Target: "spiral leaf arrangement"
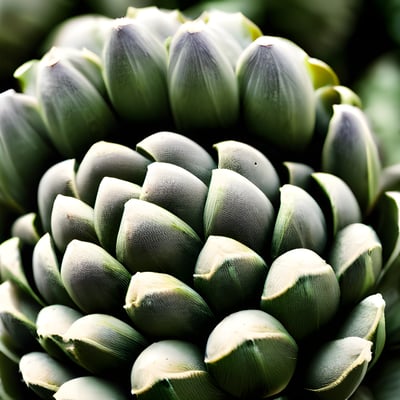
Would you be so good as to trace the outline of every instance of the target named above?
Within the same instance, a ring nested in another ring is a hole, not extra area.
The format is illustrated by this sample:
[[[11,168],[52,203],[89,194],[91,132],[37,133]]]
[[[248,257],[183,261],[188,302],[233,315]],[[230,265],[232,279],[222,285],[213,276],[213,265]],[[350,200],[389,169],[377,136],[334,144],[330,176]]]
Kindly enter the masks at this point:
[[[395,399],[400,392],[398,381],[399,310],[400,195],[396,188],[398,176],[381,167],[381,154],[356,94],[341,84],[329,65],[310,56],[288,39],[263,35],[256,25],[239,13],[209,11],[190,21],[179,12],[149,8],[129,9],[124,19],[97,19],[86,38],[85,48],[57,45],[41,58],[22,65],[15,73],[22,91],[9,90],[0,94],[0,196],[4,226],[0,248],[0,377],[2,398],[81,399],[195,400],[272,399]]]

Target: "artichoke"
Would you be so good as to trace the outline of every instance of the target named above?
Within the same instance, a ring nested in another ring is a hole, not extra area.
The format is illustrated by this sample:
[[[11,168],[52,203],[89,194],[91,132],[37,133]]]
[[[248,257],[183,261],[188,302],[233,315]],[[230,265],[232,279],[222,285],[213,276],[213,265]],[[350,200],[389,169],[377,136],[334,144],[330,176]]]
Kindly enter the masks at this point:
[[[0,245],[0,394],[1,398],[82,399],[250,400],[310,398],[344,400],[372,393],[377,399],[385,378],[381,372],[398,364],[400,287],[400,194],[387,180],[373,135],[355,93],[341,85],[334,71],[322,61],[311,57],[292,41],[266,36],[242,14],[210,11],[191,21],[176,11],[130,8],[125,16],[101,25],[101,51],[58,46],[18,70],[22,93],[7,92],[3,98],[13,98],[13,118],[0,111],[0,203],[16,212]],[[399,397],[400,384],[381,392]],[[33,155],[34,143],[42,152]]]

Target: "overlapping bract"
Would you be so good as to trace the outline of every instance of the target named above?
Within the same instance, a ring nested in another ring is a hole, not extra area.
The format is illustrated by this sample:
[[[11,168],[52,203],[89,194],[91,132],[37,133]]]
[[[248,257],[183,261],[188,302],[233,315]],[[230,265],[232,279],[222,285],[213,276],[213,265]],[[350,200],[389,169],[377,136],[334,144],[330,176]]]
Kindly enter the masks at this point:
[[[358,208],[349,219],[342,202],[358,202],[348,185],[334,175],[327,185],[329,172],[311,173],[308,181],[316,183],[316,194],[326,196],[320,207],[309,192],[290,181],[284,182],[274,165],[254,147],[235,141],[216,143],[214,155],[184,136],[171,132],[157,132],[143,139],[135,149],[111,143],[105,157],[90,157],[103,142],[95,143],[71,174],[65,174],[74,190],[62,195],[65,185],[59,185],[59,194],[54,196],[55,182],[44,173],[38,196],[49,194],[53,200],[50,229],[30,243],[17,235],[0,245],[2,345],[19,365],[29,387],[45,399],[50,391],[58,396],[75,391],[83,381],[99,380],[109,390],[120,391],[130,383],[137,399],[167,398],[192,399],[262,398],[282,393],[290,398],[292,393],[312,391],[322,398],[348,398],[365,378],[369,366],[379,361],[385,342],[384,301],[380,293],[367,297],[376,290],[383,263],[380,242],[372,226],[362,221]],[[257,168],[253,172],[249,165],[253,158],[275,180],[274,188],[266,190]],[[162,141],[164,149],[194,148],[198,155],[178,152],[177,165],[168,151],[164,157],[154,144]],[[203,161],[196,171],[185,169],[194,156]],[[164,365],[154,364],[165,352],[176,360]],[[122,176],[133,160],[141,160],[129,176]],[[77,183],[82,175],[92,176],[89,186]],[[368,233],[365,240],[345,239],[364,231]],[[20,221],[26,230],[33,229],[32,218]],[[335,216],[336,230],[329,233],[327,221],[332,221]],[[356,283],[360,289],[353,294],[347,287]],[[309,348],[308,340],[317,340],[320,345]],[[30,364],[43,363],[36,374]],[[46,212],[37,214],[45,223],[49,217]],[[317,229],[319,245],[315,246],[313,229]],[[45,383],[46,368],[54,372]],[[113,226],[103,227],[109,215]],[[333,357],[335,367],[325,367]],[[114,195],[114,188],[121,188],[121,195]],[[81,198],[95,199],[88,205]],[[194,215],[184,212],[193,206]],[[315,227],[314,221],[321,221],[321,226]],[[274,206],[264,191],[274,199]],[[55,168],[66,165],[63,160]]]
[[[42,59],[30,62],[17,72],[25,94],[6,93],[7,99],[24,100],[7,103],[0,112],[1,153],[17,161],[16,144],[8,140],[8,132],[21,138],[25,150],[38,141],[41,150],[15,169],[5,161],[0,176],[0,202],[22,213],[12,226],[11,236],[0,245],[0,364],[1,396],[26,398],[34,393],[45,399],[112,398],[163,399],[197,400],[260,399],[273,396],[289,399],[312,395],[324,399],[347,399],[367,384],[374,365],[385,359],[385,343],[396,348],[400,339],[399,289],[391,283],[399,280],[400,197],[381,168],[379,154],[355,93],[341,85],[330,67],[285,39],[265,36],[241,13],[206,12],[195,21],[186,20],[179,12],[131,8],[122,20],[103,20],[95,35],[96,47],[90,50],[54,48]],[[22,183],[15,192],[6,184],[15,174]],[[10,122],[7,111],[16,115],[28,105],[30,112]],[[14,388],[20,371],[27,388]],[[33,188],[23,188],[28,174],[33,174]],[[53,163],[54,148],[60,161]]]
[[[148,132],[162,129],[175,130],[207,145],[226,139],[242,139],[247,143],[260,140],[271,149],[300,154],[310,148],[318,131],[324,130],[329,119],[332,104],[345,103],[344,96],[319,96],[319,90],[330,89],[336,93],[343,92],[335,74],[329,66],[305,53],[300,47],[286,39],[264,35],[256,25],[242,14],[217,11],[206,11],[196,19],[190,20],[177,11],[162,10],[155,7],[142,8],[129,8],[124,18],[88,18],[87,24],[70,21],[76,40],[56,36],[49,51],[40,60],[30,60],[14,72],[24,94],[35,97],[43,127],[31,127],[51,143],[63,157],[80,158],[91,144],[103,140],[134,145]],[[13,175],[0,179],[1,199],[18,210],[28,210],[29,195],[21,189],[16,193],[10,192],[6,179],[20,178],[17,170]],[[45,162],[54,163],[44,147],[39,161],[31,171],[38,180],[43,171],[36,170]],[[23,106],[5,105],[4,112],[23,113]],[[9,129],[5,118],[0,118],[0,130]],[[21,122],[15,122],[15,130],[22,130]],[[2,149],[2,160],[6,154]]]

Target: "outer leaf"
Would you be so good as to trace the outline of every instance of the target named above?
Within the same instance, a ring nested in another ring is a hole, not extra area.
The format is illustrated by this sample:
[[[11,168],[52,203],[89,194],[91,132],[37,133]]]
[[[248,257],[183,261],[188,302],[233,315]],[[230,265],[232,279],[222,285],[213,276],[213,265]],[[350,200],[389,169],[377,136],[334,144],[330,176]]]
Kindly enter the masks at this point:
[[[292,151],[299,151],[307,146],[312,137],[315,121],[315,101],[313,84],[306,67],[307,56],[298,46],[286,39],[263,35],[250,44],[242,53],[236,66],[245,123],[253,132],[280,148]]]
[[[149,271],[169,273],[185,282],[191,282],[196,259],[201,249],[202,242],[194,230],[177,216],[155,204],[136,199],[132,199],[126,202],[117,239],[116,248],[117,259],[132,272]]]
[[[59,304],[52,304],[42,308],[37,315],[36,322],[36,331],[39,343],[46,352],[49,355],[61,361],[67,361],[67,357],[63,340],[63,336],[72,324],[75,321],[83,316],[82,313],[73,308]]]
[[[268,397],[278,393],[286,387],[292,377],[296,365],[297,353],[297,344],[280,322],[270,315],[259,310],[244,310],[228,315],[214,329],[210,335],[206,347],[205,362],[210,373],[221,388],[234,397],[243,398],[259,398]]]
[[[53,46],[43,57],[38,66],[38,79],[40,79],[41,68],[43,63],[61,62],[66,67],[71,69],[79,73],[91,83],[94,87],[103,97],[106,96],[106,90],[104,82],[101,75],[101,60],[96,54],[84,47],[79,48],[69,47],[70,46],[57,47]],[[36,95],[39,96],[41,92],[40,84],[36,83],[37,91]]]
[[[59,194],[55,199],[51,217],[51,230],[54,241],[59,251],[64,252],[68,244],[74,239],[83,240],[95,243],[98,241],[94,227],[94,209],[82,201],[76,198]]]
[[[317,183],[329,201],[330,207],[333,235],[335,235],[339,230],[352,223],[362,222],[362,214],[358,203],[353,193],[346,183],[343,180],[336,176],[331,174],[319,172],[312,174],[312,177]]]
[[[58,24],[52,31],[50,35],[46,38],[45,43],[49,48],[54,47],[64,47],[78,49],[86,49],[100,56],[101,56],[106,36],[110,28],[112,19],[105,14],[102,15],[98,14],[88,14],[72,16]]]
[[[294,185],[286,184],[281,187],[281,201],[273,233],[271,253],[273,259],[289,250],[303,247],[314,251],[320,255],[324,251],[327,239],[327,230],[325,218],[317,202],[303,189]]]
[[[160,162],[168,162],[177,165],[186,169],[192,173],[208,185],[210,180],[212,170],[216,166],[214,161],[208,152],[197,143],[188,137],[173,132],[165,131],[161,131],[148,136],[139,142],[136,146],[136,150],[148,158]]]
[[[363,212],[368,212],[375,202],[380,188],[380,180],[381,167],[377,147],[370,130],[365,116],[361,110],[353,106],[344,104],[334,105],[334,112],[330,121],[328,133],[324,144],[322,156],[322,167],[324,171],[336,175],[344,180],[352,190],[356,197]]]
[[[334,239],[328,257],[328,259],[334,270],[339,281],[341,293],[341,300],[342,304],[349,305],[357,303],[370,293],[377,281],[382,267],[382,246],[378,237],[374,230],[370,226],[360,223],[355,223],[347,226],[340,231]]]
[[[27,265],[24,245],[20,239],[16,237],[13,237],[0,244],[0,266],[1,276],[3,281],[10,280],[39,304],[44,305],[43,300],[39,297],[35,291],[35,287],[32,285],[30,271],[30,265]]]
[[[248,144],[232,140],[228,140],[218,143],[214,146],[218,154],[218,168],[223,169],[229,169],[239,173],[248,179],[261,189],[273,204],[277,199],[279,192],[280,181],[277,172],[272,164],[265,155],[258,150]]]
[[[125,293],[128,287],[131,275],[124,266],[108,253],[101,247],[95,244],[74,239],[68,244],[65,251],[61,266],[61,279],[68,293],[77,305],[86,313],[101,312],[111,314],[118,314],[122,309]]]
[[[132,198],[140,198],[141,187],[137,184],[116,178],[104,177],[100,183],[94,205],[94,227],[100,243],[104,249],[114,256],[115,248],[118,231],[124,208],[125,202]]]
[[[391,304],[399,298],[400,294],[398,288],[392,283],[400,278],[400,270],[398,267],[400,260],[399,256],[400,254],[400,193],[395,191],[390,191],[381,196],[372,216],[376,217],[374,224],[377,233],[382,243],[383,269],[379,279],[378,289],[382,292],[387,303]]]
[[[371,357],[371,348],[372,344],[370,341],[357,337],[348,337],[328,342],[319,350],[307,366],[307,375],[305,379],[305,385],[306,389],[316,394],[320,399],[327,400],[349,399],[360,384],[366,373]]]
[[[192,288],[169,274],[149,272],[137,272],[132,278],[126,294],[124,307],[134,325],[149,338],[159,339],[180,339],[192,341],[203,338],[209,333],[214,322],[214,316],[205,300]]]
[[[154,35],[151,29],[131,18],[119,18],[113,21],[113,26],[104,46],[103,55],[103,76],[112,103],[118,114],[125,119],[148,123],[155,120],[164,120],[170,113],[168,100],[167,77],[167,52],[161,41]]]
[[[351,400],[375,400],[375,398],[372,393],[372,392],[368,386],[361,384],[352,395],[351,398]]]
[[[269,237],[271,233],[275,215],[273,207],[270,201],[259,188],[245,177],[234,171],[227,169],[215,169],[212,173],[212,178],[210,184],[204,211],[204,224],[205,236],[216,235],[220,235],[230,237],[248,246],[257,252],[261,252],[265,251]]]
[[[111,400],[109,399],[118,400],[128,400],[128,397],[120,387],[106,379],[92,376],[80,376],[80,377],[72,379],[61,385],[58,391],[54,395],[55,400]]]
[[[102,179],[107,176],[121,179],[141,185],[142,184],[146,173],[146,169],[150,161],[142,155],[128,147],[120,144],[101,141],[92,145],[83,158],[78,168],[76,175],[76,184],[80,199],[93,207],[96,198],[98,187]]]
[[[134,364],[131,373],[132,394],[139,400],[150,400],[154,398],[166,400],[188,399],[195,400],[228,400],[228,396],[216,386],[206,369],[203,359],[203,354],[196,346],[191,343],[179,340],[163,340],[154,343],[149,346],[139,355]]]
[[[32,212],[20,216],[13,221],[11,228],[11,237],[18,237],[23,244],[30,246],[34,246],[40,238],[41,234],[41,226],[36,213]]]
[[[41,237],[35,246],[32,255],[32,273],[36,288],[44,300],[49,304],[62,304],[72,306],[74,303],[66,291],[61,279],[59,262],[54,242],[50,234],[47,233]]]
[[[240,12],[234,12],[222,11],[215,9],[211,9],[203,13],[200,18],[204,19],[209,26],[216,26],[220,27],[229,35],[235,38],[242,48],[243,48],[262,35],[259,27],[252,21]]]
[[[0,354],[0,395],[3,400],[8,400],[23,399],[28,398],[32,393],[26,386],[21,384],[21,374],[19,368],[19,359],[14,360],[1,351]]]
[[[18,364],[20,358],[24,351],[19,347],[21,346],[18,341],[18,337],[8,330],[7,326],[0,319],[0,364],[1,366],[0,371],[0,375],[4,374],[3,373],[2,369],[3,367],[3,360],[6,365]],[[12,378],[10,378],[10,383],[12,386]]]
[[[229,59],[233,67],[235,66],[238,58],[245,47],[262,34],[261,30],[251,21],[240,12],[225,12],[217,9],[218,6],[202,13],[199,18],[205,22],[214,40],[214,42],[218,44],[221,50]]]
[[[22,93],[29,95],[34,96],[36,95],[36,91],[37,73],[39,61],[38,59],[31,59],[21,64],[14,72],[13,76],[17,81]]]
[[[334,104],[346,104],[361,108],[362,105],[360,97],[352,90],[348,87],[336,84],[337,85],[328,85],[320,87],[315,91],[316,101],[316,133],[324,140],[328,131],[330,121],[334,112]]]
[[[380,188],[380,193],[382,194],[389,191],[400,191],[400,163],[397,163],[383,168],[381,177]]]
[[[257,307],[268,268],[263,258],[247,246],[229,237],[211,235],[207,239],[200,253],[196,263],[194,274],[194,288],[203,296],[207,303],[216,314],[225,316],[230,313],[241,309]]]
[[[207,195],[208,187],[197,177],[185,169],[174,164],[159,162],[153,162],[148,167],[146,175],[142,186],[142,190],[139,199],[147,201],[156,204],[175,214],[189,225],[201,236],[203,235],[203,213]]]
[[[147,344],[147,340],[135,329],[125,322],[110,315],[97,313],[83,316],[75,320],[63,335],[63,339],[66,344],[66,350],[74,361],[92,373],[97,375],[105,373],[114,377],[118,374],[129,374],[129,369],[140,352],[144,349]]]
[[[23,353],[36,348],[37,344],[35,336],[36,328],[35,323],[37,314],[41,307],[33,298],[23,291],[17,286],[10,281],[6,281],[0,284],[0,320],[4,329],[13,339],[13,343],[17,346],[17,350]]]
[[[274,260],[266,278],[261,299],[261,309],[277,318],[286,328],[293,337],[300,340],[317,331],[325,324],[331,320],[339,308],[340,296],[339,285],[332,267],[323,260],[319,255],[308,249],[294,249],[282,254]]]
[[[50,357],[47,353],[41,352],[31,352],[22,356],[19,365],[20,371],[25,384],[42,399],[46,399],[51,400],[61,385],[67,381],[77,377],[78,373],[71,368]]]
[[[298,162],[293,162],[287,161],[282,163],[285,168],[285,173],[287,176],[284,181],[289,184],[297,186],[308,191],[310,184],[312,180],[312,174],[314,173],[314,169],[308,165]]]
[[[87,75],[82,72],[82,68],[76,68],[65,56],[62,49],[53,48],[50,52],[46,53],[38,67],[38,91],[37,95],[43,117],[49,132],[50,137],[60,153],[68,157],[76,157],[82,155],[91,144],[106,137],[110,132],[115,123],[113,114],[92,79],[99,83],[98,77],[88,79]],[[100,76],[100,65],[95,55],[86,60],[91,71],[95,71]]]
[[[47,138],[47,130],[40,116],[37,100],[32,96],[15,92],[10,89],[0,94],[0,201],[19,213],[32,209],[35,199],[32,194],[36,192],[36,188],[41,176],[54,160],[54,150]]]
[[[212,128],[224,128],[232,126],[237,120],[239,113],[239,98],[237,81],[232,67],[225,55],[215,43],[207,25],[201,20],[185,22],[172,38],[169,51],[168,80],[168,85],[171,107],[175,122],[179,129],[183,131]]]
[[[51,215],[54,201],[57,195],[60,194],[73,197],[78,197],[75,181],[75,171],[76,165],[74,159],[68,159],[55,164],[46,171],[41,178],[37,190],[37,198],[39,214],[44,232],[51,232]]]
[[[314,88],[317,89],[321,87],[339,85],[339,79],[336,74],[330,66],[323,61],[319,59],[309,57],[307,60],[307,64],[312,78]]]
[[[374,294],[365,298],[353,308],[341,326],[337,336],[337,338],[342,338],[350,336],[357,336],[368,340],[372,342],[372,359],[369,368],[373,366],[379,358],[384,348],[386,336],[385,325],[385,302],[381,294]]]

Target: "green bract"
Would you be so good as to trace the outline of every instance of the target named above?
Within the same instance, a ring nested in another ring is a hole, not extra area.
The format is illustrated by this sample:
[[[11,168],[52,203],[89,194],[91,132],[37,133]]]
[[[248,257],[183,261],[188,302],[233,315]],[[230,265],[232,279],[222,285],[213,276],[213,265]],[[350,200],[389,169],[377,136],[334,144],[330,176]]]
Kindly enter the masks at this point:
[[[257,397],[261,398],[271,396],[283,390],[291,379],[295,369],[298,349],[296,343],[280,322],[270,315],[259,310],[248,309],[231,314],[223,319],[212,331],[207,341],[205,359],[207,367],[219,386],[235,397],[242,398]],[[243,371],[250,371],[244,375]]]
[[[274,260],[266,279],[261,300],[261,309],[278,318],[296,339],[301,339],[318,330],[335,315],[339,305],[340,293],[339,286],[332,267],[313,251],[301,248],[287,251]]]
[[[146,339],[130,325],[119,319],[109,315],[105,314],[92,313],[81,317],[75,320],[63,334],[63,339],[65,350],[76,363],[91,373],[100,375],[107,374],[110,376],[117,374],[126,374],[128,369],[137,356],[144,348],[147,344]]]
[[[241,98],[243,105],[243,115],[247,124],[255,134],[266,137],[269,141],[277,146],[299,151],[308,145],[312,137],[315,121],[315,99],[312,81],[308,73],[306,66],[307,55],[293,43],[286,39],[267,36],[263,36],[257,39],[244,50],[237,64],[237,72]]]
[[[67,196],[77,196],[77,192],[75,180],[75,171],[76,163],[74,159],[69,159],[55,164],[44,173],[41,178],[37,190],[37,194],[38,210],[42,226],[45,231],[50,231],[51,227],[51,214],[54,201],[58,194],[61,194]]]
[[[353,304],[359,301],[367,295],[375,285],[381,271],[382,265],[382,247],[379,239],[373,229],[365,224],[355,223],[347,226],[339,231],[334,241],[328,258],[335,272],[341,287],[341,292],[342,302],[346,304]]]
[[[196,340],[208,332],[214,321],[214,316],[208,305],[200,295],[189,286],[173,276],[163,273],[146,271],[148,272],[137,272],[132,277],[126,295],[124,308],[135,326],[149,337],[157,339],[164,338]]]
[[[0,361],[0,397],[6,400],[42,399],[233,400],[296,399],[363,400],[400,398],[398,375],[400,332],[400,166],[386,167],[356,93],[342,85],[331,67],[286,39],[266,35],[243,14],[210,10],[191,20],[177,10],[132,7],[119,19],[88,18],[65,25],[46,44],[50,50],[39,59],[27,62],[15,72],[22,92],[10,90],[0,94]]]
[[[143,182],[149,160],[136,151],[115,143],[102,141],[93,144],[83,158],[76,173],[76,189],[78,193],[78,197],[93,207],[97,194],[99,184],[104,177],[111,177],[118,178],[141,185]]]
[[[141,191],[141,186],[118,178],[113,178],[106,176],[101,181],[98,187],[97,194],[94,206],[94,227],[100,243],[110,254],[115,254],[116,237],[118,232],[120,222],[123,212],[125,202],[132,198],[139,198]],[[108,195],[111,192],[115,194],[112,196]]]
[[[211,171],[215,166],[215,161],[208,152],[197,143],[189,138],[173,132],[167,131],[161,131],[146,137],[136,144],[136,150],[152,161],[166,162],[180,166],[192,173],[205,183],[208,184],[211,177]]]
[[[305,247],[320,253],[324,251],[327,239],[327,228],[324,215],[317,202],[303,189],[295,185],[290,184],[286,184],[281,187],[281,196],[279,209],[273,233],[272,242],[272,256],[276,257],[285,252],[297,248]]]
[[[197,259],[193,276],[195,289],[203,296],[214,312],[220,315],[224,315],[241,309],[244,305],[251,307],[258,305],[259,298],[268,269],[267,265],[261,256],[247,246],[230,237],[209,235]]]
[[[116,248],[117,259],[125,265],[131,273],[142,271],[149,271],[169,273],[179,278],[185,282],[190,281],[196,258],[201,248],[201,240],[190,226],[171,212],[155,204],[137,199],[131,199],[126,202],[117,237]]]
[[[38,98],[17,92],[11,89],[0,94],[0,132],[1,136],[0,159],[0,202],[19,212],[30,207],[35,198],[35,189],[41,176],[54,160],[53,149],[46,137],[47,131],[39,113]],[[24,162],[20,162],[23,158]]]
[[[192,129],[220,127],[224,128],[234,126],[239,114],[239,97],[238,86],[234,71],[228,59],[220,49],[213,39],[213,35],[208,27],[204,22],[199,20],[194,22],[185,22],[172,38],[169,51],[168,82],[172,112],[177,126],[185,131]]]
[[[365,116],[360,109],[354,106],[345,104],[333,105],[334,112],[329,124],[328,134],[324,146],[322,156],[322,163],[324,170],[340,177],[349,185],[363,209],[368,211],[375,201],[379,188],[379,180],[381,167],[377,148],[370,130]]]
[[[94,227],[93,215],[94,213],[93,208],[81,200],[74,197],[58,194],[53,205],[51,220],[51,231],[54,242],[58,250],[64,252],[69,244],[73,239],[77,239],[90,242],[97,243],[97,238]]]
[[[139,356],[133,365],[131,376],[131,381],[132,393],[137,398],[143,400],[156,398],[160,398],[168,400],[183,399],[203,400],[210,399],[221,400],[228,399],[227,395],[215,385],[207,370],[203,360],[203,355],[196,346],[188,342],[177,340],[163,340],[154,343],[147,347]]]
[[[166,75],[167,65],[167,52],[161,41],[143,24],[129,18],[116,19],[111,33],[106,41],[103,52],[104,78],[111,101],[118,114],[126,118],[140,121],[163,120],[169,116],[168,96]],[[152,79],[145,79],[150,75]]]
[[[21,373],[23,379],[31,390],[43,399],[52,399],[54,394],[56,393],[62,384],[77,377],[77,374],[71,369],[54,359],[46,353],[40,352],[32,352],[26,354],[20,359],[19,366]]]
[[[146,201],[157,204],[173,213],[189,224],[198,233],[202,236],[203,224],[203,211],[207,196],[208,186],[197,177],[185,169],[170,163],[154,162],[149,165],[139,198]],[[175,178],[171,179],[172,175]]]
[[[255,148],[244,143],[232,140],[228,140],[218,143],[214,146],[217,151],[218,159],[218,168],[229,169],[239,173],[251,181],[274,203],[275,203],[280,183],[280,180],[277,172],[267,157]]]
[[[127,397],[123,391],[116,385],[109,382],[105,379],[100,378],[88,375],[84,375],[67,381],[63,383],[54,395],[55,400],[76,400],[84,398],[88,400],[107,400],[111,399],[120,400],[126,400]]]
[[[67,357],[63,340],[63,336],[74,322],[83,316],[83,314],[74,308],[60,304],[53,304],[43,307],[38,314],[36,320],[36,331],[38,338],[38,340],[43,350],[45,350],[47,354],[56,359],[65,361]]]
[[[95,84],[105,85],[99,77],[101,73],[100,62],[96,56],[88,51],[82,51],[82,59],[78,59],[78,63],[73,62],[79,55],[72,54],[72,62],[69,58],[69,53],[61,49],[54,48],[43,57],[38,66],[37,79],[37,95],[40,109],[52,140],[59,152],[67,157],[82,153],[82,149],[106,136],[115,124],[114,117],[103,96],[104,89]]]
[[[120,311],[120,305],[128,286],[130,278],[130,274],[126,268],[99,246],[93,243],[73,239],[66,247],[60,270],[62,283],[70,296],[78,306],[82,310],[88,313],[95,312],[114,313]],[[111,280],[112,284],[106,286],[103,290],[99,291],[99,287],[102,287],[103,283]]]
[[[371,360],[371,347],[372,343],[362,338],[349,336],[345,338],[331,341],[318,350],[307,369],[306,384],[307,390],[316,393],[319,398],[324,399],[349,399],[366,374],[368,364]]]
[[[206,201],[204,209],[204,230],[206,236],[213,235],[220,235],[232,237],[258,252],[262,252],[266,246],[272,230],[272,223],[275,213],[271,202],[259,188],[249,180],[242,175],[229,169],[218,169],[213,170]]]

